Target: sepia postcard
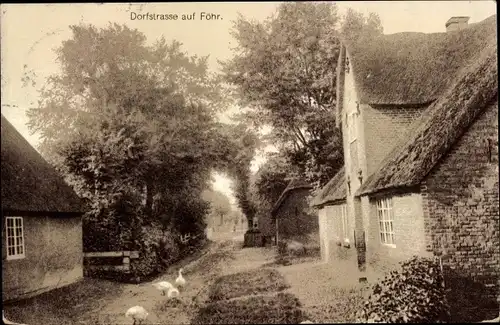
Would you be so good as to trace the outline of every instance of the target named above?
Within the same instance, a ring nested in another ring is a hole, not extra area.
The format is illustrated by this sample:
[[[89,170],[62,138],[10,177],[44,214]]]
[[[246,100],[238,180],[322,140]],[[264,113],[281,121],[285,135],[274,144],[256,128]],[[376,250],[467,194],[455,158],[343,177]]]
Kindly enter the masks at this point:
[[[497,23],[496,1],[323,1],[225,2],[95,3],[1,4],[1,123],[2,313],[4,324],[79,324],[83,325],[401,323],[500,323],[500,256]]]

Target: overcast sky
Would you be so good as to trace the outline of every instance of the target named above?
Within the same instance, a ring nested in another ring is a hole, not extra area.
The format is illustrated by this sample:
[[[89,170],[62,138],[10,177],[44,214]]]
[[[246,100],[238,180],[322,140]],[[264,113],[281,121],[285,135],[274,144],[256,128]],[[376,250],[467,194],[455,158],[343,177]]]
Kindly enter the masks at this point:
[[[231,57],[231,47],[235,45],[229,33],[233,21],[239,12],[249,18],[263,20],[275,11],[279,2],[231,2],[203,3],[110,4],[1,4],[1,73],[2,77],[1,90],[2,114],[35,146],[37,142],[37,137],[29,135],[26,125],[25,108],[34,105],[37,101],[37,93],[34,89],[22,87],[21,79],[24,64],[34,68],[38,78],[38,85],[42,84],[45,78],[58,70],[53,49],[60,45],[62,41],[71,37],[69,25],[81,22],[94,24],[99,27],[105,27],[109,22],[124,23],[143,32],[151,42],[163,35],[167,40],[176,39],[184,44],[183,48],[190,54],[210,55],[210,64],[212,69],[217,69],[217,59],[227,59]],[[496,3],[491,1],[358,1],[356,2],[336,2],[341,14],[349,7],[366,14],[372,12],[379,14],[386,34],[406,31],[429,32],[445,32],[445,22],[452,16],[470,16],[470,23],[480,21],[496,13]],[[193,21],[147,21],[131,20],[131,12],[140,13],[158,13],[187,14],[196,13],[197,19]],[[216,175],[215,188],[230,195],[229,187],[230,181],[222,175]],[[220,14],[223,20],[199,20],[200,12]],[[254,165],[254,170],[263,160],[259,157]],[[4,105],[16,105],[19,107],[10,107]]]

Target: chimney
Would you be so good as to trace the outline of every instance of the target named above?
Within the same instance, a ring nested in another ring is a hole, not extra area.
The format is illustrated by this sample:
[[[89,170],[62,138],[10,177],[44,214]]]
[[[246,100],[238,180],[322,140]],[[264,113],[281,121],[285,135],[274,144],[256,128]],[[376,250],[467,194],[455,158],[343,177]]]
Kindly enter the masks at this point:
[[[468,27],[468,22],[470,18],[471,17],[463,16],[453,16],[445,24],[447,33],[448,32],[455,31],[464,29]]]

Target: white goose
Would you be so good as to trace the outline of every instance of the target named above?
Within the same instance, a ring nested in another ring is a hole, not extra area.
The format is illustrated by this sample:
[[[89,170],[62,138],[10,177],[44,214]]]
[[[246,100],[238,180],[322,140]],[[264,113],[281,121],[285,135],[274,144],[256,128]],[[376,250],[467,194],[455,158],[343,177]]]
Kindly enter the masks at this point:
[[[185,286],[186,282],[186,281],[182,275],[183,268],[180,268],[178,272],[179,275],[175,281],[177,287],[183,288]]]
[[[3,324],[16,325],[27,325],[25,324],[17,323],[10,321],[9,320],[5,318],[4,314],[4,310],[2,310],[2,314]]]
[[[152,285],[163,293],[161,294],[164,295],[165,295],[165,292],[168,292],[173,286],[170,282],[164,281],[160,281],[162,282],[154,283]]]
[[[169,299],[172,298],[177,298],[181,295],[180,294],[179,290],[174,287],[172,287],[168,290],[168,294],[167,295]]]
[[[133,325],[135,325],[137,321],[140,325],[145,320],[146,320],[149,314],[148,313],[142,306],[136,306],[129,308],[126,313],[125,316],[134,320]]]

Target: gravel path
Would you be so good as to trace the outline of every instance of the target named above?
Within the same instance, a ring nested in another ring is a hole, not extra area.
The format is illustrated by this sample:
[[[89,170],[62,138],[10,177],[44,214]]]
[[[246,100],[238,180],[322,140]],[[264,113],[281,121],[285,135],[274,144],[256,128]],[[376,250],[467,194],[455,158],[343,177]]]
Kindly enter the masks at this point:
[[[177,271],[180,265],[175,265],[169,269],[166,273],[151,282],[142,283],[137,285],[133,284],[127,285],[124,289],[124,293],[104,306],[98,311],[99,317],[99,321],[103,324],[128,324],[132,321],[126,318],[124,314],[127,309],[133,306],[138,305],[143,306],[149,313],[147,324],[190,324],[191,319],[198,310],[198,306],[195,301],[200,301],[204,300],[205,290],[218,275],[220,271],[221,265],[232,259],[232,255],[235,248],[233,243],[219,242],[211,245],[207,252],[200,258],[187,264],[182,266],[184,270],[183,275],[187,282],[186,286],[181,292],[180,301],[170,300],[151,285],[159,281],[167,281],[174,283],[177,276]]]
[[[362,302],[366,287],[358,283],[358,271],[356,266],[349,263],[326,264],[322,262],[316,262],[314,263],[305,263],[280,267],[276,269],[282,274],[291,287],[288,291],[296,296],[301,302],[306,313],[310,315],[310,320],[319,323],[336,323],[355,322],[354,313]]]
[[[246,248],[242,249],[234,250],[234,259],[223,265],[223,267],[221,271],[221,275],[231,274],[246,271],[259,268],[270,262],[274,261],[275,255],[276,254],[273,249],[269,248]],[[240,246],[243,244],[238,241],[236,245]]]

